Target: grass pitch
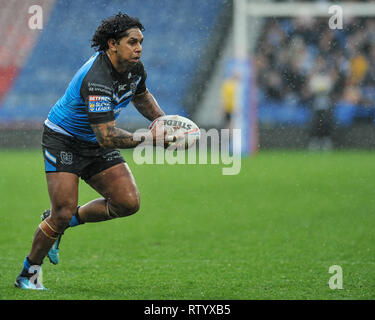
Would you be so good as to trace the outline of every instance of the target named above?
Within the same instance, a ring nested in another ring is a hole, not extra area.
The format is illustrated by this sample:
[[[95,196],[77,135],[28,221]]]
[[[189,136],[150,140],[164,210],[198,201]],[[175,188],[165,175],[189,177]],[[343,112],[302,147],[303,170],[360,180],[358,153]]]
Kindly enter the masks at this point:
[[[131,152],[123,152],[136,179],[141,196],[141,211],[130,217],[99,223],[86,224],[66,231],[61,244],[60,265],[54,266],[46,259],[43,265],[43,283],[49,290],[45,292],[31,292],[14,288],[13,283],[30,248],[33,234],[40,221],[40,215],[49,205],[41,151],[4,151],[0,152],[0,215],[0,260],[1,266],[0,299],[271,299],[375,299],[375,232],[375,152],[335,152],[323,154],[312,154],[301,152],[261,152],[255,157],[243,159],[241,173],[235,176],[225,176],[221,174],[222,165],[134,165]],[[328,282],[333,275],[328,272],[331,265],[340,265],[343,272],[343,289],[330,290]],[[97,197],[96,193],[81,181],[80,186],[80,205]]]

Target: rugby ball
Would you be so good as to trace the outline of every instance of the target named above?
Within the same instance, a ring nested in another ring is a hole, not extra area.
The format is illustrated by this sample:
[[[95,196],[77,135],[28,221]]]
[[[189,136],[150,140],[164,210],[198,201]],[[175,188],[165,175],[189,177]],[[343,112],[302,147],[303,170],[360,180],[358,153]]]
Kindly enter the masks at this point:
[[[194,145],[200,137],[200,130],[198,126],[194,122],[187,118],[177,115],[166,115],[160,117],[156,119],[150,124],[149,129],[151,130],[157,123],[161,121],[167,131],[167,135],[169,140],[177,140],[169,143],[170,147],[172,145],[178,149],[187,149]]]

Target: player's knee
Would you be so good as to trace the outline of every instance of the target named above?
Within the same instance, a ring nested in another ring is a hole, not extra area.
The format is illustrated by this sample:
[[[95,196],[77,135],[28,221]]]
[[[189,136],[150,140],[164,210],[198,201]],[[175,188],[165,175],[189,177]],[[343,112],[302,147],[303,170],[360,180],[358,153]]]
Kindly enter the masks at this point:
[[[52,219],[57,231],[61,233],[62,232],[68,227],[73,215],[74,215],[76,208],[76,206],[61,206],[63,207],[59,207],[54,210],[52,210],[51,219]]]
[[[139,197],[132,200],[127,205],[126,211],[128,212],[127,215],[131,215],[134,214],[139,211],[140,207],[140,204]]]
[[[111,201],[111,205],[112,211],[117,217],[125,217],[136,213],[140,208],[140,200],[138,192],[133,194],[129,194],[125,197],[119,201],[112,203]]]
[[[136,194],[129,197],[120,204],[120,208],[121,214],[122,217],[127,216],[134,214],[139,211],[140,207],[140,203],[139,196]]]

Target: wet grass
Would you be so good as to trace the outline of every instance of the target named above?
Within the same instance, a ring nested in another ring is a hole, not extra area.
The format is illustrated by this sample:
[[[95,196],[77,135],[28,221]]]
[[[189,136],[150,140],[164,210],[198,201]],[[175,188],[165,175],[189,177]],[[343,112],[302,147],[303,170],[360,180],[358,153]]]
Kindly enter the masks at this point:
[[[0,258],[1,266],[0,299],[270,299],[375,299],[374,247],[375,239],[375,153],[344,151],[321,154],[315,153],[274,151],[261,152],[255,157],[243,159],[240,175],[222,176],[222,165],[137,165],[133,163],[131,152],[123,152],[135,176],[141,195],[141,211],[131,217],[100,223],[86,224],[66,231],[61,244],[61,263],[53,267],[46,258],[43,268],[44,285],[50,290],[43,292],[30,292],[14,288],[13,283],[30,248],[33,234],[40,220],[40,215],[49,204],[40,151],[4,151],[0,152],[0,231]],[[330,277],[329,268],[333,265],[341,266],[343,274],[343,290],[331,290],[328,284]],[[80,187],[80,205],[99,196],[82,181]]]

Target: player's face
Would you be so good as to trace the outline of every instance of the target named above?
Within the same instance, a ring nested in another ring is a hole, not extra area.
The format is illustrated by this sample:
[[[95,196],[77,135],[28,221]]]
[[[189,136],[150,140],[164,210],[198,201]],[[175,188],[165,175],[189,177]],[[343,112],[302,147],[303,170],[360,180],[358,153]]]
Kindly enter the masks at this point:
[[[128,36],[121,38],[119,43],[117,46],[117,56],[120,63],[129,63],[134,64],[138,62],[140,58],[142,53],[142,49],[143,35],[141,31],[137,28],[133,28],[128,30]]]

